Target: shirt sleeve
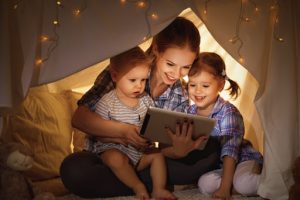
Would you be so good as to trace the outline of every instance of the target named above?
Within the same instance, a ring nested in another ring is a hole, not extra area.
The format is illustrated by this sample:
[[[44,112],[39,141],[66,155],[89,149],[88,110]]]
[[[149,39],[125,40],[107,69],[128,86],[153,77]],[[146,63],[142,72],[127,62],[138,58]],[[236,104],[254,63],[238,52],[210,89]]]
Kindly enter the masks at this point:
[[[102,96],[110,91],[114,88],[114,85],[109,72],[109,68],[108,67],[104,70],[103,70],[97,78],[92,88],[84,94],[82,98],[77,102],[78,105],[82,105],[87,106],[90,110],[95,111],[96,106],[95,106]]]
[[[243,119],[240,113],[237,111],[232,110],[232,111],[226,113],[226,114],[222,119],[220,125],[221,132],[219,136],[220,138],[219,140],[221,144],[222,149],[221,150],[221,158],[222,160],[224,156],[229,156],[233,158],[238,162],[239,153],[241,144],[244,134],[244,126]]]
[[[107,120],[110,118],[109,115],[109,100],[108,95],[105,95],[96,103],[95,108],[95,112],[101,116],[103,118]]]

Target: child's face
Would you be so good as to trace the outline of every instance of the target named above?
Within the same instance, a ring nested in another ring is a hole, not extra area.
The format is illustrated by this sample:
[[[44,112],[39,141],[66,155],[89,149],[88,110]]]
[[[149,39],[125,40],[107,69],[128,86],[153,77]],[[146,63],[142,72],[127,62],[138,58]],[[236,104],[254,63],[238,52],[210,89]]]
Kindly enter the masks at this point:
[[[224,80],[220,79],[216,77],[212,74],[206,71],[202,71],[194,76],[190,76],[188,86],[189,98],[197,105],[198,109],[205,110],[210,113],[212,110],[217,99],[219,92],[223,89],[224,85]]]
[[[172,85],[173,84],[182,77],[187,75],[191,66],[193,62],[196,57],[195,53],[190,50],[187,48],[179,48],[173,47],[175,48],[168,48],[165,52],[161,53],[156,53],[157,59],[156,66],[156,70],[158,79],[164,81],[162,82],[168,85]]]
[[[117,73],[115,79],[116,85],[116,89],[119,95],[121,95],[128,98],[135,98],[139,96],[144,91],[145,87],[146,80],[148,77],[149,69],[150,69],[148,65],[144,64],[140,64],[133,67],[128,72],[124,73]]]

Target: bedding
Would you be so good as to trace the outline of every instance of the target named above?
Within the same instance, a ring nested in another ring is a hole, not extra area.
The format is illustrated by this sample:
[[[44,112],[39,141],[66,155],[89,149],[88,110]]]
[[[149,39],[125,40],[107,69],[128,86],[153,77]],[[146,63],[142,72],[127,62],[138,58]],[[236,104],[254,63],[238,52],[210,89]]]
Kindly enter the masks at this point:
[[[12,112],[3,116],[3,128],[1,136],[2,142],[18,142],[23,144],[31,149],[34,155],[34,165],[26,174],[26,176],[35,182],[45,186],[44,188],[56,188],[54,187],[49,187],[44,183],[52,179],[56,179],[56,184],[61,184],[59,177],[59,168],[62,161],[66,156],[75,151],[80,151],[84,142],[85,134],[71,127],[71,117],[77,106],[76,102],[82,95],[71,91],[67,91],[59,93],[50,93],[40,88],[31,88],[24,102]]]

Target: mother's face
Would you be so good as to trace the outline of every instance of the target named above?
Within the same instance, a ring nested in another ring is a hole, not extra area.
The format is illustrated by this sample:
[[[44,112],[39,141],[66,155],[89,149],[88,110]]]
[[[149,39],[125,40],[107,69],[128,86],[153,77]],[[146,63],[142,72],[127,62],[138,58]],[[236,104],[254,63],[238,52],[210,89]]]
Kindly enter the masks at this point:
[[[185,48],[173,47],[168,49],[162,53],[156,53],[156,76],[166,84],[171,85],[181,78],[187,75],[195,58],[196,58],[196,54],[189,49],[190,48]]]

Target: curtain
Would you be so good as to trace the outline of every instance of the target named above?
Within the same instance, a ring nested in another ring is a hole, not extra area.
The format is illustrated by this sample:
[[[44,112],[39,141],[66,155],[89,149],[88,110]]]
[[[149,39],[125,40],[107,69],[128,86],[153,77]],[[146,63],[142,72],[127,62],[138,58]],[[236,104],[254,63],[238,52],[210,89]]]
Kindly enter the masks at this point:
[[[300,67],[299,62],[299,14],[300,6],[299,2],[294,0],[286,1],[231,1],[229,0],[222,3],[215,1],[193,1],[191,7],[194,11],[203,21],[206,25],[208,29],[221,46],[225,49],[249,71],[257,81],[259,85],[258,91],[256,95],[255,102],[264,132],[264,165],[263,172],[259,189],[259,195],[265,198],[272,199],[288,199],[288,190],[293,181],[291,175],[291,166],[294,159],[300,154],[299,147],[299,143],[300,139],[299,134],[299,71]],[[228,41],[233,38],[233,42]]]

